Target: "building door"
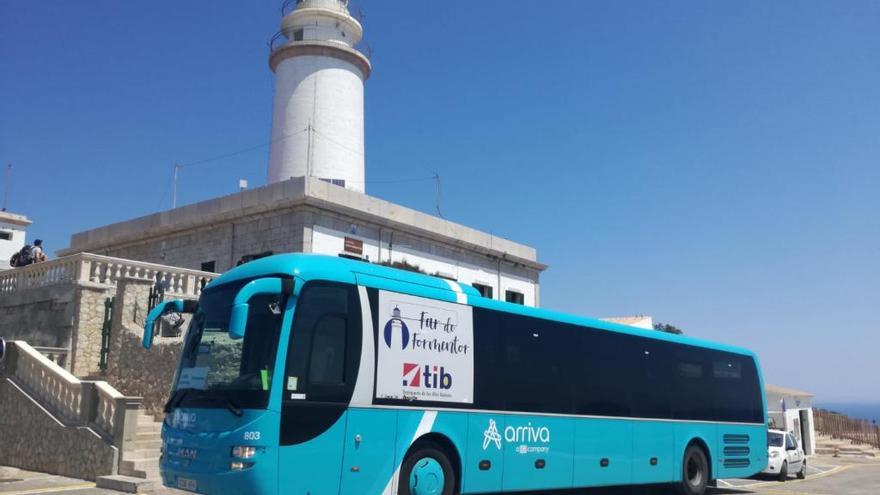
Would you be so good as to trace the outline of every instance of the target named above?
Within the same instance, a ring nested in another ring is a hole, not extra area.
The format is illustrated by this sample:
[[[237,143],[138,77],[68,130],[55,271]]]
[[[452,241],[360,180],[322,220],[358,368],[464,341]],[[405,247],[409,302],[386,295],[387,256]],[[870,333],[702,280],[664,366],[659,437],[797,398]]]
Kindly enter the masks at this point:
[[[803,409],[799,411],[800,418],[801,438],[803,448],[806,455],[812,455],[814,448],[812,444],[813,438],[811,434],[813,427],[810,421],[809,409]]]

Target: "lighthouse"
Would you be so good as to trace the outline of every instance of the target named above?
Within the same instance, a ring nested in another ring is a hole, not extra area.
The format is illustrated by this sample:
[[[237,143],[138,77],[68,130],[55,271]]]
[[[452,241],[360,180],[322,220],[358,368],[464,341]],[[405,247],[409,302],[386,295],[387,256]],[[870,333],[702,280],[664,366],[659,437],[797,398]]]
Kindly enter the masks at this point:
[[[369,59],[354,47],[363,37],[363,26],[349,13],[347,0],[297,0],[295,8],[281,19],[282,44],[272,49],[269,64],[275,75],[275,86],[268,180],[269,184],[297,177],[312,177],[361,192],[365,192],[364,125],[364,83],[372,71]]]

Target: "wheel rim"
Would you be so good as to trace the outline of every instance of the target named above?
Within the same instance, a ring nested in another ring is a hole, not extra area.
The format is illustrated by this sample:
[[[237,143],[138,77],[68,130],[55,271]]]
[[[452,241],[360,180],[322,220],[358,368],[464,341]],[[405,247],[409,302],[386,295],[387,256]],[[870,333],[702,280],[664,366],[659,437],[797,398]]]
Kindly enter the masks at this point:
[[[702,482],[703,475],[702,468],[700,464],[696,458],[692,456],[688,458],[686,465],[686,472],[688,483],[692,486],[700,486]]]
[[[417,461],[413,467],[409,479],[409,486],[411,495],[437,495],[442,494],[445,484],[445,476],[442,467],[439,462],[432,458],[422,458]]]

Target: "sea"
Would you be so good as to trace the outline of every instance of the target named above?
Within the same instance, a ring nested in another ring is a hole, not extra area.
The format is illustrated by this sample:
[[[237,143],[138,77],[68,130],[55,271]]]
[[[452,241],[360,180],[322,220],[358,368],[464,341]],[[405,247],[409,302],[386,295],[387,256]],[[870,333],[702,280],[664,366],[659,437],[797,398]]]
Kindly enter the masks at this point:
[[[880,403],[848,403],[822,402],[813,405],[815,407],[825,409],[841,413],[856,419],[866,419],[870,421],[876,421],[880,424]]]

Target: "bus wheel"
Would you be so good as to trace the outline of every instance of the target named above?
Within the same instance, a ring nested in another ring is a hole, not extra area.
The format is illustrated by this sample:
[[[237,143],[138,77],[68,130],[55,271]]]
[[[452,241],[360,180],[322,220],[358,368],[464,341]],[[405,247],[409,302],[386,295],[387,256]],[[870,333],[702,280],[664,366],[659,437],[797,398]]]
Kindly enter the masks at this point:
[[[443,451],[432,444],[424,444],[413,449],[406,457],[401,467],[398,483],[398,494],[403,495],[453,495],[456,485],[456,475],[451,463]]]
[[[682,479],[678,486],[679,492],[683,495],[703,495],[709,482],[709,472],[708,461],[704,452],[698,445],[691,445],[686,450],[683,458],[682,469]]]

